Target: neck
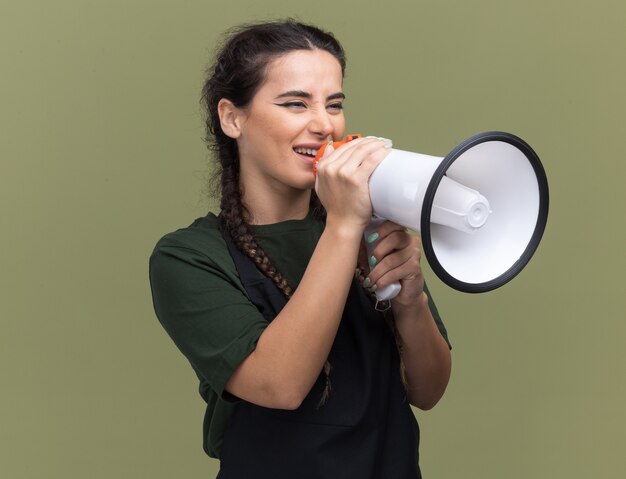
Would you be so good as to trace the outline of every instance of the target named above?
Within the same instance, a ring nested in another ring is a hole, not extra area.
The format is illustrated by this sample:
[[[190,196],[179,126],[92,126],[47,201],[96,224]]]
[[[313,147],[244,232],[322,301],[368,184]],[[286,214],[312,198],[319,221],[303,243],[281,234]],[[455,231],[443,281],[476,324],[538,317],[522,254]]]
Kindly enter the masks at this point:
[[[263,191],[259,188],[244,188],[244,195],[242,199],[248,210],[251,215],[250,222],[257,225],[278,223],[284,221],[305,218],[308,214],[311,195],[311,190],[299,190],[277,191],[269,189]]]

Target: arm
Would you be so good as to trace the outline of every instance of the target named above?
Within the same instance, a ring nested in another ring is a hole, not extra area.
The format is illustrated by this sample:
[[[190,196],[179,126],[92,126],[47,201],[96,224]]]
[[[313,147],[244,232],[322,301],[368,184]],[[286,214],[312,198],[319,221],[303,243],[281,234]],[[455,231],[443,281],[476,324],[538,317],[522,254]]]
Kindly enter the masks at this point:
[[[445,392],[451,373],[451,354],[447,344],[436,325],[430,310],[426,293],[422,292],[418,297],[414,305],[405,306],[392,302],[392,309],[397,327],[403,344],[402,355],[408,384],[407,389],[409,402],[420,409],[427,410],[435,406]]]
[[[428,297],[424,290],[424,280],[420,265],[420,243],[418,238],[410,235],[400,226],[387,221],[377,231],[381,239],[372,253],[378,260],[369,276],[372,283],[381,288],[399,280],[403,289],[391,302],[395,322],[402,341],[402,356],[408,384],[407,391],[410,403],[421,409],[428,410],[435,406],[445,392],[451,373],[451,354],[447,343],[438,329],[428,304]]]
[[[355,227],[327,224],[298,288],[280,313],[268,326],[260,336],[256,348],[237,368],[226,385],[226,390],[237,397],[262,406],[284,409],[296,409],[315,382],[326,360],[335,337],[353,275],[361,232]],[[333,271],[332,281],[328,280],[328,271]]]
[[[326,227],[310,260],[309,264],[297,289],[281,312],[262,333],[255,349],[237,368],[226,385],[226,390],[237,397],[261,406],[285,409],[296,409],[313,386],[327,359],[339,325],[356,264],[362,234],[371,217],[371,207],[367,182],[373,170],[387,154],[383,141],[368,139],[351,141],[334,152],[330,147],[318,165],[316,191],[327,211]]]

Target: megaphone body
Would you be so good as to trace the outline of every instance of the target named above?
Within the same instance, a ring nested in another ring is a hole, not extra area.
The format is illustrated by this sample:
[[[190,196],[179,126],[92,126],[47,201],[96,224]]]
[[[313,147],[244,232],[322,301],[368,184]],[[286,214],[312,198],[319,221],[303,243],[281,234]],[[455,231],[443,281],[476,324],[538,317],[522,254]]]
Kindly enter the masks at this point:
[[[364,233],[367,237],[385,220],[393,221],[420,234],[425,255],[432,269],[443,282],[460,291],[477,293],[493,290],[508,282],[524,268],[537,248],[546,225],[548,208],[548,188],[546,175],[537,154],[520,138],[506,132],[485,132],[468,138],[444,157],[438,157],[393,149],[370,176],[369,189],[374,218]],[[392,284],[375,292],[379,300],[391,299],[400,291],[400,284]],[[368,246],[370,254],[375,244]]]

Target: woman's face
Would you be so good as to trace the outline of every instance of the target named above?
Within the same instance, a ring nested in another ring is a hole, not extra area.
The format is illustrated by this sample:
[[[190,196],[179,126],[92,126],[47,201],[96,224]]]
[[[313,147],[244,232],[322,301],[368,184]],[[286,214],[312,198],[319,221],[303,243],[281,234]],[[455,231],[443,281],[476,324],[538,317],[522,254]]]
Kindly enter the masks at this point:
[[[342,92],[342,73],[340,64],[330,53],[318,49],[293,51],[270,62],[267,68],[265,81],[257,92],[248,106],[243,110],[240,134],[237,139],[241,169],[241,180],[246,188],[269,187],[278,191],[289,189],[307,190],[313,188],[315,180],[312,170],[312,162],[317,149],[330,138],[337,140],[343,137],[345,132],[345,122],[342,107],[344,96]]]

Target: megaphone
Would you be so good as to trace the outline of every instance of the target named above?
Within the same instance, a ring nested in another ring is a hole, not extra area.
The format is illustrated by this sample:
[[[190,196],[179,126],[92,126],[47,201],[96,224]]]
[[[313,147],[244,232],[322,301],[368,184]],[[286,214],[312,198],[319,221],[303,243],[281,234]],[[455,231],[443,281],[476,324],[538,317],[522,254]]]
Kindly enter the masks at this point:
[[[547,222],[549,195],[546,174],[538,156],[526,142],[512,134],[495,130],[477,134],[463,141],[443,158],[393,149],[370,176],[369,189],[374,218],[365,231],[366,238],[383,221],[390,220],[412,230],[421,235],[422,248],[433,271],[444,283],[457,290],[470,293],[482,293],[498,288],[513,279],[528,263],[538,246]],[[400,284],[396,283],[375,292],[380,301],[394,298],[400,290]],[[349,135],[345,141],[349,141],[361,135]],[[370,253],[374,246],[367,243]],[[320,149],[318,159],[324,153]]]

